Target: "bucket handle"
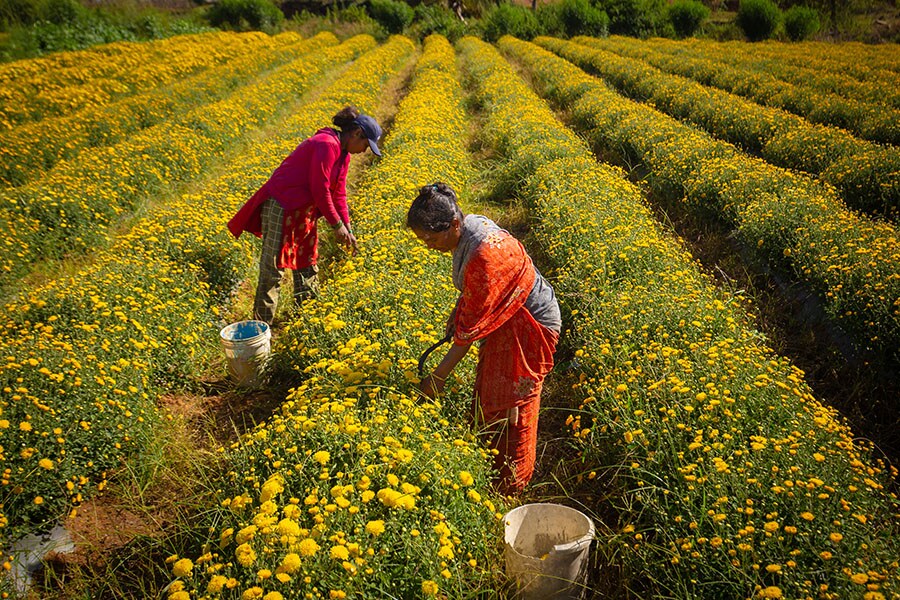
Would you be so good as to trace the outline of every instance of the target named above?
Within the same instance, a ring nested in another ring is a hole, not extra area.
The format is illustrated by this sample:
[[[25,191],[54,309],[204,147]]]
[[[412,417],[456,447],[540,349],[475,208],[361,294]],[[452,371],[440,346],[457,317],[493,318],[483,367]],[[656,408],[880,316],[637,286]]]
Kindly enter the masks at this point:
[[[553,547],[553,552],[573,552],[577,551],[580,552],[584,547],[589,545],[594,540],[593,536],[588,538],[582,538],[573,542],[569,542],[565,544],[558,544]]]

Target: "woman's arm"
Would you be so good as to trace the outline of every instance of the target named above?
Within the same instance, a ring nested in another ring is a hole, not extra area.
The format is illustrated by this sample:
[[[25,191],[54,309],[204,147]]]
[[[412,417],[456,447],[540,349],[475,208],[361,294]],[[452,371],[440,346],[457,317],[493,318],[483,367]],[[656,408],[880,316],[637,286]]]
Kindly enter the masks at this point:
[[[435,368],[430,375],[423,379],[419,385],[419,390],[426,396],[433,399],[444,390],[445,385],[445,381],[456,366],[466,354],[471,346],[471,344],[453,344],[439,364]]]

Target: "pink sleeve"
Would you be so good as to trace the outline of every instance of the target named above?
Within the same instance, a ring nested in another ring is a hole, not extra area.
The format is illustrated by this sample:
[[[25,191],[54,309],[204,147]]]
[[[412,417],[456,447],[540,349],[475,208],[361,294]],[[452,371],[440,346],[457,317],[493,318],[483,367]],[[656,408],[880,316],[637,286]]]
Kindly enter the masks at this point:
[[[350,158],[349,154],[344,156],[344,162],[341,168],[337,183],[337,187],[333,197],[333,201],[336,209],[342,221],[348,224],[350,223],[349,210],[347,201],[346,186],[346,180]]]
[[[336,209],[331,193],[329,176],[332,171],[335,162],[340,154],[340,149],[331,143],[318,143],[311,157],[309,168],[309,183],[312,196],[316,207],[329,224],[333,226],[341,220]]]

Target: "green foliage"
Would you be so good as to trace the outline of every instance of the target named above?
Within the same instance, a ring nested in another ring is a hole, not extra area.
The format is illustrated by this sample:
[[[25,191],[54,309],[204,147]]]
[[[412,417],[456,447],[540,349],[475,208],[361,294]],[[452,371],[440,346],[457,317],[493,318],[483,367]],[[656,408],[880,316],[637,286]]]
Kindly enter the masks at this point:
[[[434,5],[420,4],[415,8],[415,18],[411,33],[416,37],[423,39],[429,35],[437,33],[446,37],[453,43],[470,32],[469,28],[448,8],[443,5],[433,4]]]
[[[682,38],[692,36],[699,28],[705,19],[710,16],[710,9],[698,0],[677,0],[668,8],[668,16],[677,35]]]
[[[599,0],[596,5],[606,12],[609,17],[609,31],[613,34],[641,37],[646,37],[659,33],[667,21],[665,0]]]
[[[610,17],[602,10],[594,6],[587,0],[563,0],[559,3],[558,12],[558,17],[563,33],[569,37],[577,35],[606,36],[610,28]]]
[[[784,24],[785,30],[789,38],[794,41],[800,41],[808,38],[818,32],[821,26],[820,22],[819,13],[813,8],[804,6],[796,5],[784,12]]]
[[[390,33],[395,34],[400,34],[411,24],[414,17],[414,10],[405,2],[394,0],[370,0],[369,5],[369,12],[374,19]]]
[[[502,3],[487,12],[484,18],[484,38],[489,41],[494,42],[504,35],[512,35],[518,38],[530,40],[541,32],[541,26],[535,14],[528,8],[521,6],[516,6],[506,3]]]
[[[271,32],[283,21],[284,16],[280,9],[269,0],[220,0],[210,8],[207,16],[210,24],[216,27],[225,27],[240,31],[257,30]]]
[[[741,0],[737,16],[737,23],[748,39],[754,42],[770,38],[778,26],[781,16],[780,10],[772,0]]]
[[[86,13],[86,9],[76,0],[45,0],[41,13],[44,20],[53,24],[62,25],[74,22],[83,19]]]
[[[197,33],[209,30],[209,26],[190,16],[186,18],[173,18],[164,13],[152,9],[139,11],[122,9],[115,11],[97,8],[88,9],[75,0],[0,0],[0,27],[9,33],[0,44],[0,60],[12,60],[28,58],[51,52],[82,49],[93,45],[121,41],[133,41],[163,38],[182,34]]]

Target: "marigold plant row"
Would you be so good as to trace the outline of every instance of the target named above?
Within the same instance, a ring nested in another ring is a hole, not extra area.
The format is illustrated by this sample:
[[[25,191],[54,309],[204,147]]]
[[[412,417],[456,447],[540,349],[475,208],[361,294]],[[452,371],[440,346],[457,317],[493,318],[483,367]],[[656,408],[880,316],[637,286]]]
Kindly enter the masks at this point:
[[[21,123],[64,114],[84,108],[99,108],[120,97],[176,81],[198,71],[242,55],[268,36],[258,32],[239,34],[227,32],[212,32],[198,35],[184,35],[146,43],[120,42],[80,52],[63,52],[50,57],[18,61],[0,67],[0,130],[10,129]]]
[[[31,269],[35,261],[45,258],[55,258],[87,252],[110,242],[109,224],[128,216],[146,199],[161,193],[170,193],[174,184],[193,179],[235,144],[291,106],[297,94],[309,89],[327,73],[375,43],[370,36],[358,36],[338,46],[325,49],[312,55],[305,55],[268,73],[259,81],[238,89],[220,101],[196,107],[181,118],[149,128],[118,144],[83,152],[74,161],[61,164],[41,179],[23,187],[6,190],[0,195],[0,241],[5,251],[0,267],[0,287],[9,284]]]
[[[650,64],[664,72],[688,77],[700,83],[727,91],[763,105],[780,108],[805,118],[811,122],[847,129],[863,139],[895,145],[900,143],[900,110],[884,104],[886,98],[897,95],[898,78],[878,86],[869,84],[872,100],[862,101],[842,96],[834,91],[817,89],[815,80],[796,85],[780,79],[768,71],[730,65],[722,60],[719,55],[700,51],[691,56],[683,52],[676,54],[657,49],[646,41],[620,37],[614,37],[604,40],[590,40],[595,47]],[[839,88],[853,89],[853,83],[860,83],[844,75]]]
[[[535,42],[598,75],[625,94],[639,100],[651,102],[662,111],[695,124],[717,137],[760,155],[773,164],[818,175],[839,190],[844,201],[852,208],[895,217],[900,207],[900,150],[861,140],[838,128],[814,125],[799,117],[779,109],[762,106],[726,92],[705,86],[681,76],[667,74],[641,61],[625,57],[594,47],[604,42],[589,38],[577,38],[580,43],[542,37]]]
[[[235,204],[249,196],[296,143],[296,135],[310,130],[303,109],[234,162],[225,176],[150,213],[107,250],[95,253],[90,267],[36,289],[4,307],[0,402],[0,445],[2,449],[2,539],[10,540],[62,516],[67,508],[104,484],[109,469],[120,467],[122,460],[153,449],[159,416],[154,404],[159,395],[200,373],[210,361],[210,334],[216,330],[218,308],[250,270],[248,244],[235,241],[223,226]],[[362,79],[372,77],[371,67],[341,81],[351,89],[367,85]],[[353,53],[376,44],[370,36],[361,36],[348,43]],[[326,58],[348,60],[351,55],[331,55],[325,50]],[[384,51],[366,62],[383,60]]]
[[[470,38],[461,43],[484,105],[491,107],[486,125],[511,164],[529,164],[521,182],[521,194],[535,218],[535,235],[553,262],[558,289],[573,316],[573,328],[583,347],[576,353],[584,375],[575,389],[585,400],[569,420],[587,465],[622,492],[612,500],[619,511],[620,528],[600,544],[609,559],[623,566],[624,586],[647,596],[710,597],[887,597],[897,593],[899,582],[895,535],[898,502],[885,488],[894,474],[868,456],[868,447],[856,444],[835,413],[816,401],[798,370],[766,346],[739,298],[715,286],[672,234],[661,230],[637,190],[620,171],[597,163],[583,142],[563,126],[491,46]],[[546,60],[547,53],[535,46],[504,37],[498,46],[528,66]]]
[[[219,493],[221,504],[210,516],[216,527],[203,555],[169,558],[175,579],[169,589],[170,600],[227,596],[269,598],[475,597],[493,589],[497,567],[498,504],[489,496],[486,454],[467,430],[459,404],[468,405],[468,386],[444,405],[418,402],[412,394],[417,351],[438,338],[456,295],[448,283],[449,259],[426,250],[403,226],[406,208],[420,186],[439,178],[461,189],[473,174],[463,145],[467,126],[455,70],[455,53],[443,37],[427,38],[408,96],[402,101],[384,148],[384,158],[367,172],[354,201],[354,221],[363,254],[340,261],[318,300],[305,302],[294,323],[284,330],[274,360],[303,370],[304,379],[273,418],[224,452],[223,461],[231,470]],[[374,105],[376,94],[353,98],[334,92],[322,103],[309,128],[326,117],[334,103],[352,100],[364,110]]]
[[[826,310],[839,325],[855,336],[860,347],[897,361],[900,344],[900,240],[894,227],[865,218],[847,210],[828,187],[743,154],[734,148],[645,105],[627,99],[609,89],[606,85],[550,52],[531,49],[528,54],[533,69],[555,101],[565,104],[579,125],[598,144],[614,152],[623,151],[647,167],[653,186],[701,217],[719,220],[733,227],[744,247],[764,265],[792,275],[793,280],[804,284],[824,298]],[[542,38],[542,42],[566,54],[581,55],[584,46]]]
[[[285,33],[273,38],[263,37],[256,44],[244,46],[247,53],[222,65],[209,68],[196,75],[119,100],[101,108],[92,108],[23,125],[6,132],[0,132],[0,183],[3,187],[16,186],[38,179],[61,160],[71,160],[87,148],[111,145],[141,130],[174,118],[201,104],[208,104],[243,86],[266,71],[295,59],[307,52],[337,44],[338,40],[329,31],[304,42],[296,33]]]

